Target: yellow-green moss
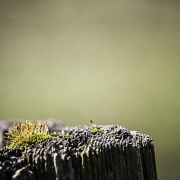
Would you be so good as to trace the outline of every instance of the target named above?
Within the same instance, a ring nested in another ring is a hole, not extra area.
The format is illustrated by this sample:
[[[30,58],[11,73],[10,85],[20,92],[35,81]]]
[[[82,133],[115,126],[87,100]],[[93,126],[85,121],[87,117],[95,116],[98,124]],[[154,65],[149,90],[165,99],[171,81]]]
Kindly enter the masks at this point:
[[[86,146],[85,142],[81,147],[84,149]]]
[[[99,132],[103,134],[104,134],[104,131],[100,129],[95,128],[95,129],[88,130],[91,131],[89,132],[95,133]]]
[[[42,123],[38,122],[34,123],[26,121],[26,124],[22,123],[23,124],[14,124],[14,129],[9,133],[4,134],[7,136],[4,138],[10,139],[10,146],[8,147],[9,149],[13,148],[13,149],[18,147],[22,147],[29,148],[32,144],[36,145],[37,142],[41,142],[46,140],[47,139],[53,139],[57,137],[53,137],[50,133],[49,135],[49,130],[47,120],[45,123],[45,127],[43,127]]]
[[[84,151],[81,155],[82,166],[84,169]]]

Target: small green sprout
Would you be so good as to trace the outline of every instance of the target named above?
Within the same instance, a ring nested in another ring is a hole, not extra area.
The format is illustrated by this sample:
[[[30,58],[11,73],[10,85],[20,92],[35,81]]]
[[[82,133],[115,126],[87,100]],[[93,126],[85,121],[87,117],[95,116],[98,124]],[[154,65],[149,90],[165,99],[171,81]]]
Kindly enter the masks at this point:
[[[14,129],[9,133],[5,133],[5,138],[10,139],[10,147],[9,145],[8,149],[14,148],[13,149],[18,147],[22,147],[29,148],[32,144],[36,145],[37,142],[41,142],[46,140],[47,139],[52,139],[56,138],[54,137],[50,134],[49,135],[49,130],[47,120],[45,123],[45,127],[43,127],[42,123],[38,122],[34,123],[30,122],[29,123],[27,119],[26,122],[26,124],[22,123],[21,126],[18,122],[17,126],[15,123],[14,125]]]
[[[84,149],[86,146],[85,142],[81,147]]]

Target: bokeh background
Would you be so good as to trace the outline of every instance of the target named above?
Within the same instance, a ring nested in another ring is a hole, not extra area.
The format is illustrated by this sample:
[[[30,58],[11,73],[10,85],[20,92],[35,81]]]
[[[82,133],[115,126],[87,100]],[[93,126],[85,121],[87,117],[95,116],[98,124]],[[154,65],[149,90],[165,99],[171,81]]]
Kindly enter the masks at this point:
[[[136,130],[142,133],[148,134],[153,138],[156,152],[157,171],[159,180],[180,180],[180,160],[179,156],[180,148],[180,56],[180,1],[93,1],[75,1],[4,1],[0,0],[0,116],[0,120],[17,119],[41,119],[56,118],[62,120],[64,124],[70,126],[90,124],[89,120],[91,117],[95,124],[116,124],[121,125],[131,130]]]

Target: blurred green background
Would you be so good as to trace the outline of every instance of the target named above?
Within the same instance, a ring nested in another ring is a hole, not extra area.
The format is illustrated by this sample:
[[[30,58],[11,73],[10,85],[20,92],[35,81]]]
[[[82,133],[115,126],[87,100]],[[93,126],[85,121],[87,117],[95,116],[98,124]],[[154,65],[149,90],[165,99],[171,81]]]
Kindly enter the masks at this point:
[[[0,0],[0,119],[45,119],[53,117],[61,120],[68,126],[90,124],[90,118],[97,124],[105,125],[110,124],[121,125],[131,130],[136,130],[142,133],[148,134],[153,138],[156,152],[157,171],[159,180],[180,179],[180,160],[179,156],[180,148],[180,110],[180,5],[179,1],[81,1],[4,1]]]

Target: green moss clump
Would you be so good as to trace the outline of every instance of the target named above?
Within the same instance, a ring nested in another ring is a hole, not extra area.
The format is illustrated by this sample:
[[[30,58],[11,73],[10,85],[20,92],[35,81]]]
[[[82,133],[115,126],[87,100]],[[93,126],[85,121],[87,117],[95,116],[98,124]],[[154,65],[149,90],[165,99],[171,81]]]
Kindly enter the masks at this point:
[[[82,144],[84,145],[80,146],[84,149],[86,146],[86,144]]]
[[[95,133],[99,132],[103,134],[104,134],[104,131],[100,129],[95,128],[95,129],[88,130],[91,132],[97,134]]]
[[[38,122],[34,123],[26,121],[26,124],[22,123],[20,126],[20,124],[14,125],[14,129],[9,133],[5,133],[5,138],[10,139],[10,147],[9,145],[8,149],[14,148],[13,149],[18,147],[22,147],[29,148],[32,144],[36,145],[37,142],[42,142],[46,140],[47,139],[52,139],[56,138],[54,137],[50,134],[49,135],[49,130],[47,120],[45,123],[45,127],[43,127],[42,123]]]
[[[66,134],[61,134],[60,137],[70,137]],[[71,136],[70,138],[72,139]]]

